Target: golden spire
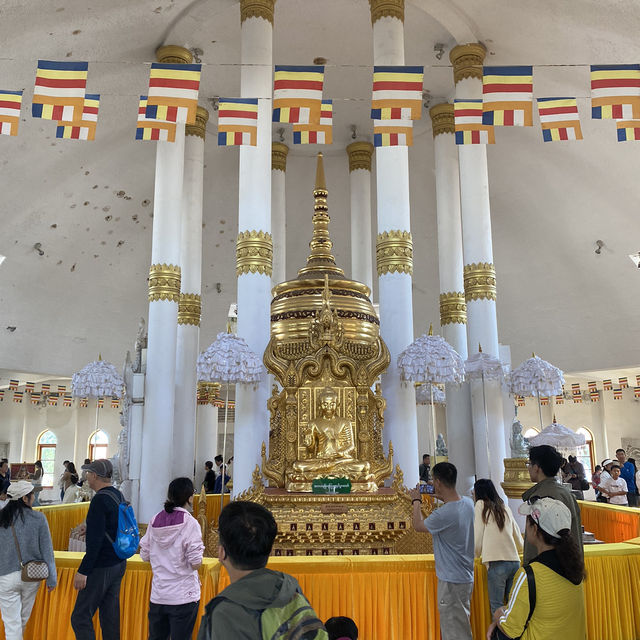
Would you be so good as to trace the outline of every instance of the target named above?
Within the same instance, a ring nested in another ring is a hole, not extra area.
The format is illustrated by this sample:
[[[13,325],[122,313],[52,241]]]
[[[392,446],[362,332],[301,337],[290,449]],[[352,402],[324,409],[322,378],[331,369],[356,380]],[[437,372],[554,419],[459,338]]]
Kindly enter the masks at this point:
[[[298,271],[299,277],[310,277],[315,271],[319,274],[334,274],[338,276],[344,276],[344,271],[337,266],[334,257],[331,253],[332,243],[329,233],[329,226],[330,218],[328,213],[327,198],[328,194],[324,172],[322,152],[318,154],[316,177],[316,183],[313,193],[315,201],[313,219],[313,236],[309,244],[311,251],[307,260],[307,266]]]
[[[433,325],[434,324],[430,323],[429,331],[428,332],[428,336],[433,336]]]

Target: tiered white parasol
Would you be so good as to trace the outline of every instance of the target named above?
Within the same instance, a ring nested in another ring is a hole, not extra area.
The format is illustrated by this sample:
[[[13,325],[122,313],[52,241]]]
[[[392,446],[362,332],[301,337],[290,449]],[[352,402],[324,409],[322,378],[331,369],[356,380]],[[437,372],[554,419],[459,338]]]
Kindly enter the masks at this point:
[[[109,396],[119,398],[123,396],[124,392],[124,381],[121,375],[117,371],[114,365],[104,360],[99,355],[99,359],[86,365],[82,370],[73,374],[71,383],[72,393],[73,397],[96,397]],[[96,415],[95,428],[98,429],[99,408],[99,403],[96,401]]]
[[[509,389],[511,393],[522,396],[537,397],[540,423],[540,428],[543,429],[542,415],[540,403],[540,396],[546,396],[561,395],[564,381],[563,372],[552,364],[538,357],[534,353],[531,358],[527,360],[511,372],[509,384]]]
[[[415,388],[416,392],[416,403],[421,405],[434,404],[446,404],[446,398],[445,391],[438,386],[430,383],[417,383]]]
[[[547,426],[537,435],[529,439],[530,446],[549,445],[559,449],[574,449],[585,444],[586,440],[584,435],[576,433],[567,427],[556,422],[554,415],[554,420],[552,424]]]
[[[203,352],[199,356],[197,362],[197,375],[198,381],[223,383],[226,389],[223,450],[223,462],[221,488],[221,509],[222,507],[225,484],[224,477],[226,466],[226,446],[228,415],[228,397],[230,384],[257,384],[265,373],[265,369],[259,357],[253,352],[242,338],[229,332],[219,333],[215,341]]]
[[[431,383],[429,388],[431,411],[431,431],[435,448],[436,436],[434,397],[434,384],[443,384],[448,383],[461,384],[464,378],[464,363],[461,357],[446,340],[440,336],[434,336],[432,326],[431,326],[428,333],[419,337],[400,354],[397,361],[402,380],[406,382],[423,383]]]

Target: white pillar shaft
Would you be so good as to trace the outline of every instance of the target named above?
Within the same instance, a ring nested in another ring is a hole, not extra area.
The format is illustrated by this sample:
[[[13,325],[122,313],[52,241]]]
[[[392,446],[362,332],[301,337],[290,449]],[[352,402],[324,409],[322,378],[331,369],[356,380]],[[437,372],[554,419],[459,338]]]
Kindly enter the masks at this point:
[[[177,339],[174,424],[173,441],[173,477],[194,477],[197,386],[196,363],[199,351],[199,325],[189,324],[177,324]],[[181,269],[181,292],[185,294],[195,294],[199,296],[201,292],[202,254],[203,176],[204,162],[204,139],[196,135],[188,135],[185,140],[184,175],[180,261]]]
[[[148,523],[153,515],[161,508],[166,496],[167,482],[158,482],[158,470],[162,468],[166,472],[171,469],[173,435],[175,371],[178,303],[173,301],[159,300],[149,303],[147,370],[145,386],[145,406],[142,439],[142,455],[139,512],[138,517],[141,522]],[[184,125],[177,125],[175,142],[157,142],[152,249],[152,264],[179,265],[180,255],[181,216],[184,156]]]
[[[259,97],[257,147],[244,146],[240,148],[238,228],[240,232],[253,230],[271,233],[271,167],[272,145],[271,126],[272,104],[272,24],[261,17],[249,17],[241,23],[241,96],[246,97]],[[263,441],[268,442],[269,416],[267,405],[270,390],[268,376],[257,387],[236,385],[235,441],[234,462],[234,495],[251,487],[251,477],[256,465],[260,465],[260,448]],[[270,327],[271,274],[247,273],[238,276],[238,334],[245,339],[251,349],[261,357],[269,341]],[[232,452],[225,452],[227,460]]]
[[[372,290],[373,284],[373,271],[371,233],[371,172],[365,169],[354,169],[350,174],[350,184],[351,238],[351,275],[352,279],[365,284]]]
[[[196,471],[195,475],[196,485],[196,491],[199,491],[205,475],[204,464],[207,461],[213,461],[217,451],[218,429],[218,408],[210,404],[197,405],[197,432],[196,455]]]
[[[271,225],[273,241],[273,266],[272,283],[274,286],[286,280],[286,172],[279,169],[272,169],[271,215]]]
[[[397,357],[413,340],[412,280],[410,273],[389,273],[379,276],[379,293],[381,333],[390,351],[391,362],[387,371],[382,377],[382,391],[387,402],[384,436],[385,444],[392,440],[394,447],[394,464],[398,464],[403,472],[406,486],[415,486],[418,481],[418,471],[419,461],[415,393],[413,385],[402,385],[397,365]],[[395,230],[410,232],[409,174],[407,146],[376,148],[377,217],[378,233]],[[404,65],[404,34],[402,21],[395,17],[382,17],[373,24],[374,65]]]

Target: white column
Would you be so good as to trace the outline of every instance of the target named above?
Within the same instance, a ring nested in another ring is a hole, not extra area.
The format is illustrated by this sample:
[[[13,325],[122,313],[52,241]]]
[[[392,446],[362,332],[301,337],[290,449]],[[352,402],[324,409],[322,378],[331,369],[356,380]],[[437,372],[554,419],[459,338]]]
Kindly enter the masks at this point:
[[[206,125],[209,115],[206,109],[197,107],[196,123],[185,126],[184,178],[180,256],[181,276],[181,290],[178,314],[173,445],[173,477],[194,477],[195,436],[196,432],[196,390],[197,386],[196,363],[199,352],[199,332],[201,313],[202,233],[203,199],[204,146]]]
[[[145,385],[145,404],[142,437],[142,456],[138,520],[147,524],[153,515],[160,510],[166,497],[167,474],[172,469],[174,409],[174,397],[178,305],[180,293],[180,244],[185,134],[184,125],[177,124],[175,142],[157,142],[151,263],[149,279],[149,304],[147,370]],[[163,47],[156,52],[160,62],[176,61],[177,52],[183,54],[178,62],[191,62],[192,57],[189,51],[180,47]],[[166,49],[172,50],[169,59],[162,54]]]
[[[413,385],[402,385],[397,365],[398,356],[413,340],[412,274],[413,270],[410,214],[408,147],[398,146],[376,148],[377,214],[378,234],[376,246],[381,328],[381,333],[390,351],[391,361],[388,370],[382,377],[382,390],[387,403],[384,434],[385,444],[392,440],[394,448],[394,462],[403,470],[405,486],[415,486],[418,481],[419,454],[418,447],[415,393]],[[404,65],[404,35],[403,30],[404,4],[402,0],[391,4],[385,0],[370,0],[373,31],[374,65]]]
[[[196,462],[195,483],[196,491],[199,491],[205,474],[204,469],[204,463],[209,460],[213,461],[217,451],[218,429],[218,408],[211,403],[216,395],[220,385],[208,383],[198,383],[198,396],[203,400],[197,404],[197,430],[196,453],[195,458]]]
[[[463,257],[458,156],[454,135],[454,113],[452,104],[444,103],[430,108],[434,141],[436,191],[438,252],[440,291],[440,323],[443,336],[463,358],[467,359],[466,309],[463,279]],[[466,383],[460,386],[446,385],[446,410],[448,459],[458,469],[458,490],[464,495],[469,495],[473,485],[476,467],[474,456],[474,437],[471,419],[471,404],[469,387]]]
[[[371,161],[374,148],[370,142],[356,141],[347,146],[347,153],[349,158],[350,186],[351,238],[351,279],[366,284],[372,292],[373,284],[373,272],[371,230]]]
[[[460,184],[463,237],[465,298],[467,306],[467,330],[469,349],[473,354],[481,344],[483,352],[499,357],[498,331],[497,326],[495,270],[493,260],[486,145],[459,145]],[[476,470],[479,477],[489,470],[489,475],[498,489],[504,476],[504,465],[503,460],[506,456],[504,419],[500,385],[495,382],[486,382],[484,399],[482,383],[471,384],[472,409],[475,440],[477,450],[484,440],[489,441],[486,460],[483,454],[487,447],[481,452],[476,450]],[[456,97],[460,99],[477,99],[482,97],[482,65],[486,51],[482,45],[475,43],[455,47],[450,54],[456,85]],[[488,434],[484,436],[485,428]]]
[[[258,98],[258,122],[257,147],[245,146],[240,147],[239,178],[238,238],[236,255],[238,317],[237,332],[255,353],[261,357],[269,341],[272,261],[271,216],[271,164],[272,142],[271,127],[272,105],[272,58],[273,0],[241,0],[241,96]],[[268,442],[269,420],[267,401],[270,393],[268,376],[257,386],[236,385],[235,442],[234,461],[234,495],[251,487],[251,476],[256,466],[260,464],[260,451],[262,442]]]
[[[273,242],[273,262],[272,287],[286,280],[286,165],[289,149],[287,145],[279,142],[273,142],[272,146],[271,223]]]

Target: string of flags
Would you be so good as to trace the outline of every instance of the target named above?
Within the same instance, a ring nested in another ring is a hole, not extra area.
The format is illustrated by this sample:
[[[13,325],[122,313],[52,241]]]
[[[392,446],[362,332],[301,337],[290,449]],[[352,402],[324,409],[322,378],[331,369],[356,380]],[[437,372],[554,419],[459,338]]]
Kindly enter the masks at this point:
[[[601,392],[598,388],[598,381],[589,381],[585,390],[586,395],[583,395],[583,391],[581,383],[572,383],[570,392],[565,389],[563,384],[563,393],[558,395],[549,397],[545,396],[540,396],[540,404],[544,406],[551,404],[553,401],[557,405],[564,404],[565,399],[570,399],[576,404],[582,403],[584,398],[588,398],[592,402],[599,402],[601,398]],[[623,399],[623,390],[630,387],[628,377],[619,377],[615,387],[613,379],[604,379],[602,382],[602,391],[611,391],[614,400],[619,400]],[[634,398],[640,398],[640,374],[637,374],[635,382],[635,386],[633,386]],[[517,406],[521,407],[526,405],[526,399],[522,396],[515,396]],[[537,402],[536,398],[532,399]]]

